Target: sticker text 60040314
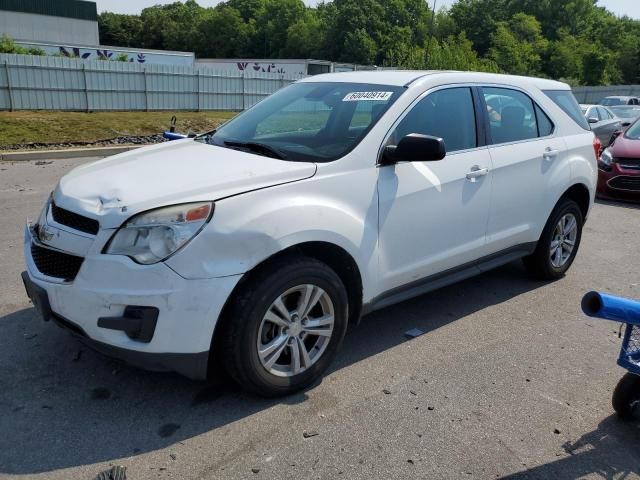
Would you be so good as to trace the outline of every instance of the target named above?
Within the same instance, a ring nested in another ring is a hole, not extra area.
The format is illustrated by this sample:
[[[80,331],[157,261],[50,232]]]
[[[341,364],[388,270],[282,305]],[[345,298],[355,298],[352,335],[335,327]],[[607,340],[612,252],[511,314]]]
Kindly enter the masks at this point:
[[[391,97],[393,92],[370,91],[368,92],[353,92],[349,93],[343,98],[343,102],[364,101],[387,101]]]

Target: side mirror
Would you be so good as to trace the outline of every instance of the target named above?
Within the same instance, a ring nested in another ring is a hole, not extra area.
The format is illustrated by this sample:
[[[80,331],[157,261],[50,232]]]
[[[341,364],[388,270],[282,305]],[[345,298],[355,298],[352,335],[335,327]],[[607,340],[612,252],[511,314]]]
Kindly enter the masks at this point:
[[[588,119],[588,123],[590,124],[594,124],[599,122],[599,119],[596,117],[589,117]]]
[[[410,162],[437,161],[442,160],[446,155],[446,151],[444,139],[432,136],[413,133],[408,135],[401,139],[397,146],[392,145],[385,147],[382,156],[382,165],[388,165],[403,161]]]
[[[630,121],[623,121],[621,124],[621,126],[625,128],[630,126],[633,123]]]

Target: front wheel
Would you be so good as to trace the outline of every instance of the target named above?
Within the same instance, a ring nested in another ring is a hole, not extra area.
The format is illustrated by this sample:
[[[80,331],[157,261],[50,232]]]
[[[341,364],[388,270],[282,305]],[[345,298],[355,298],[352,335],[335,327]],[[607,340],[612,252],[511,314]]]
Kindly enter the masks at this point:
[[[571,266],[578,251],[581,239],[584,220],[581,209],[575,201],[565,198],[560,201],[553,211],[547,222],[533,254],[524,258],[525,267],[534,277],[543,280],[553,280],[562,277]]]
[[[622,418],[628,419],[633,417],[636,414],[640,413],[640,377],[631,373],[627,373],[619,382],[614,392],[612,401],[613,407],[617,414]]]
[[[308,258],[291,258],[252,273],[232,300],[234,303],[225,321],[222,340],[225,352],[224,359],[228,373],[242,387],[254,393],[269,397],[289,394],[309,386],[320,377],[329,366],[343,339],[347,328],[348,302],[344,285],[336,273],[322,262]]]

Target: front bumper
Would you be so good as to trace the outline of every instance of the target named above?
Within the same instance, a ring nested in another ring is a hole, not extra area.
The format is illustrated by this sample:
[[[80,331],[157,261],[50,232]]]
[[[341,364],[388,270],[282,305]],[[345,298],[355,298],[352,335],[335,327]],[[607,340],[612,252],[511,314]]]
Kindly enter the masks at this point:
[[[628,169],[623,167],[617,163],[613,163],[610,169],[608,170],[599,165],[598,176],[597,194],[599,198],[633,201],[640,201],[640,170],[636,169]]]
[[[31,245],[40,243],[34,236],[31,228],[26,227],[24,238],[24,248],[27,280],[45,291],[53,320],[70,330],[85,343],[99,351],[141,367],[153,370],[175,371],[195,379],[206,379],[208,356],[215,326],[225,303],[241,276],[193,280],[183,278],[165,264],[139,265],[126,257],[101,254],[99,249],[89,249],[75,278],[65,282],[47,276],[38,270],[32,256]],[[149,342],[132,339],[125,331],[99,327],[98,319],[123,317],[126,309],[131,306],[156,307],[158,314],[154,330]]]

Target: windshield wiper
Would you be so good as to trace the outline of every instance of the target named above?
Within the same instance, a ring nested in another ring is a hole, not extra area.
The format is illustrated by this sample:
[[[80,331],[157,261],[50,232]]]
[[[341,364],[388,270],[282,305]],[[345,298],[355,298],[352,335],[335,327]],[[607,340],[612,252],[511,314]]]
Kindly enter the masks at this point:
[[[283,160],[287,158],[287,155],[279,150],[266,144],[255,142],[224,141],[225,146],[233,148],[244,148],[256,153],[275,158]]]

